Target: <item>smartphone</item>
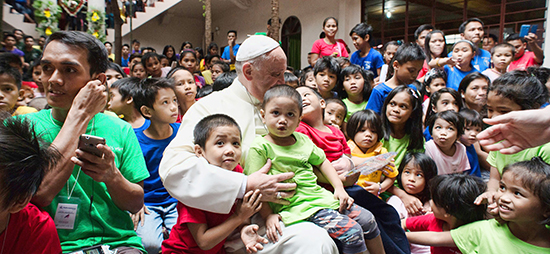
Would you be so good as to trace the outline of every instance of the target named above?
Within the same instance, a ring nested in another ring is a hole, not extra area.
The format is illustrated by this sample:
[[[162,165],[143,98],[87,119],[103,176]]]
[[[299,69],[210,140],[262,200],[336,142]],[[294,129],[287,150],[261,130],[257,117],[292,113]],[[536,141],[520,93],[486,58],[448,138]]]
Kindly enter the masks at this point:
[[[524,37],[528,34],[531,26],[525,24],[521,26],[519,37],[523,38]]]
[[[106,143],[105,139],[101,137],[94,136],[92,135],[83,134],[80,136],[78,148],[83,151],[93,154],[99,157],[103,157],[103,152],[97,148],[97,144],[101,144],[105,145]]]
[[[538,29],[538,25],[532,25],[530,31],[530,33],[536,34],[536,33]]]

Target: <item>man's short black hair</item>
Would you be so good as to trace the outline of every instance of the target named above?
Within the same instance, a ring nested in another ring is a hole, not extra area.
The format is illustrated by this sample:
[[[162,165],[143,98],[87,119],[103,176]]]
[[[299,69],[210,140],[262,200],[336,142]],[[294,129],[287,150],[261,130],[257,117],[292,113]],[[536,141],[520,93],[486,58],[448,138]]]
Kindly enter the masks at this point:
[[[110,42],[106,41],[105,43],[104,41],[104,45],[108,45],[107,44],[111,45],[112,48],[113,44]]]
[[[462,174],[452,174],[450,175],[439,175],[435,177],[429,182],[430,190],[434,204],[444,209],[446,213],[456,217],[460,225],[466,224],[485,219],[486,205],[475,205],[474,202],[478,196],[485,192],[486,188],[486,184],[481,179],[474,176]]]
[[[27,36],[24,36],[24,41],[25,41],[30,38],[34,40],[34,37],[29,35],[25,35]]]
[[[4,124],[0,124],[0,165],[0,194],[3,198],[1,206],[7,208],[19,202],[23,202],[34,195],[38,189],[47,171],[58,162],[62,155],[53,147],[43,141],[35,131],[34,127],[28,119],[22,118],[14,118],[7,115],[3,115],[0,120]]]
[[[154,108],[153,106],[156,100],[156,96],[157,96],[160,89],[168,88],[174,90],[174,85],[173,80],[165,78],[146,78],[140,81],[134,94],[133,93],[134,106],[146,119],[150,119],[145,116],[141,110],[142,105],[152,109]]]
[[[459,33],[464,33],[467,25],[468,24],[472,22],[477,22],[481,23],[482,26],[484,26],[484,24],[482,20],[478,18],[469,18],[460,25],[459,29]]]
[[[122,47],[126,47],[130,48],[130,45],[128,44],[123,44]]]
[[[129,58],[129,62],[131,62],[134,58],[138,58],[142,59],[144,57],[139,53],[135,53],[131,54]]]
[[[47,39],[46,46],[53,41],[58,41],[69,46],[86,50],[88,63],[90,67],[90,75],[96,74],[103,73],[107,70],[109,62],[107,50],[101,41],[100,41],[92,35],[83,32],[75,31],[59,31],[54,33]]]
[[[17,28],[13,29],[12,33],[15,34],[15,32],[19,31],[20,32],[24,34],[24,32],[20,29]]]
[[[359,36],[364,39],[367,36],[365,35],[369,35],[369,40],[372,39],[372,34],[373,30],[372,26],[366,23],[359,23],[352,28],[349,35],[352,36],[353,33],[355,33]]]
[[[8,33],[4,35],[4,41],[9,37],[11,37],[16,40],[17,40],[17,39],[15,35],[11,33]]]
[[[422,32],[428,30],[434,30],[435,28],[430,24],[423,24],[416,29],[414,33],[415,40],[418,40],[419,37]]]
[[[22,76],[18,69],[15,68],[9,65],[0,64],[0,75],[5,75],[3,74],[10,76],[13,80],[14,78],[15,84],[13,85],[16,85],[18,89],[20,89],[22,84]]]
[[[136,43],[140,44],[140,42],[136,39],[135,38],[132,42],[132,44]]]
[[[235,120],[229,116],[224,114],[214,114],[205,117],[198,122],[193,131],[194,143],[198,145],[204,149],[207,140],[209,139],[212,132],[215,128],[223,126],[235,126],[239,131],[239,135],[242,140],[242,134],[240,128]]]
[[[231,33],[234,33],[236,37],[237,35],[237,31],[235,30],[229,30],[227,33],[228,36],[230,32]]]
[[[484,37],[491,38],[492,38],[494,42],[494,43],[498,43],[498,37],[496,35],[492,34],[489,34]]]
[[[507,37],[505,41],[508,42],[516,40],[520,40],[523,42],[521,43],[526,43],[526,42],[525,38],[519,36],[519,34],[515,33],[513,33],[508,36]]]

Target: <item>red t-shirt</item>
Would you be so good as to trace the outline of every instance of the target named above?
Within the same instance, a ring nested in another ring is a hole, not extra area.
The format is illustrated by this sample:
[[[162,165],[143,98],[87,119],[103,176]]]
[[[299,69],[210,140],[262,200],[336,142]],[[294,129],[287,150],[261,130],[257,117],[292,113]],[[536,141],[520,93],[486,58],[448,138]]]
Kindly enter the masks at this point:
[[[25,208],[17,213],[11,214],[7,229],[0,235],[0,245],[4,253],[50,253],[54,254],[62,252],[59,239],[54,222],[48,213],[41,210],[32,204],[28,204]]]
[[[426,59],[423,64],[423,66],[417,77],[417,79],[419,79],[423,77],[427,74],[430,69],[428,64]]]
[[[540,64],[536,62],[534,53],[529,51],[526,51],[520,58],[510,63],[509,68],[508,66],[508,71],[517,70],[526,70],[528,67]]]
[[[331,133],[323,132],[312,127],[308,125],[301,121],[299,125],[296,130],[296,131],[304,134],[311,138],[314,144],[315,144],[325,152],[327,159],[331,162],[340,158],[344,154],[351,154],[351,150],[347,144],[346,139],[342,131],[330,125],[325,125],[332,131]]]
[[[444,222],[435,218],[433,214],[427,214],[422,216],[410,217],[406,219],[406,226],[408,230],[413,231],[422,231],[443,232],[442,228]],[[455,247],[431,247],[431,254],[447,254],[451,253],[461,254],[460,250]]]
[[[334,44],[329,45],[323,40],[325,39],[319,39],[314,42],[314,43],[311,50],[311,53],[315,53],[319,55],[319,57],[328,56],[332,56],[335,52],[339,58],[341,56],[344,57],[349,57],[349,54],[346,49],[346,45],[340,40],[339,40]]]
[[[177,222],[171,230],[169,238],[162,243],[162,253],[193,253],[216,254],[226,254],[224,247],[225,239],[209,250],[203,250],[199,248],[186,223],[207,224],[209,229],[219,225],[226,221],[234,212],[235,205],[228,214],[221,214],[209,212],[186,206],[179,201],[177,205],[178,217]],[[242,166],[238,165],[233,171],[241,173],[243,172]]]

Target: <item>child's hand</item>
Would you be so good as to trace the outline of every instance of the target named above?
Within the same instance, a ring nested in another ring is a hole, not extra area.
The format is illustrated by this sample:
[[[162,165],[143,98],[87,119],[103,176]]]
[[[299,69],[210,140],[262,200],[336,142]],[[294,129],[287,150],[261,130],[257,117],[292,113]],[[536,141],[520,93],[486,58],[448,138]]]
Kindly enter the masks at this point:
[[[259,226],[255,224],[251,224],[246,226],[241,229],[241,239],[245,246],[248,253],[251,253],[256,252],[263,249],[263,245],[261,244],[267,244],[268,240],[267,239],[260,236],[257,232],[259,228]]]
[[[145,205],[144,205],[141,210],[134,214],[130,214],[131,217],[134,224],[134,230],[137,230],[138,225],[141,220],[141,224],[142,228],[144,226],[145,214],[150,214],[150,212]]]
[[[261,198],[260,190],[256,189],[255,191],[250,191],[245,194],[243,198],[241,203],[239,203],[238,208],[237,208],[235,213],[238,217],[243,219],[247,219],[253,215],[261,209],[262,204],[260,200]]]
[[[354,199],[350,197],[346,191],[342,188],[339,190],[335,190],[334,195],[335,199],[338,199],[340,202],[339,212],[342,213],[346,210],[352,209],[351,208],[354,202]]]
[[[279,223],[280,219],[280,215],[276,214],[271,214],[267,217],[266,222],[266,235],[270,241],[274,243],[278,241],[278,236],[281,235],[282,237],[282,230]]]
[[[496,193],[497,192],[491,191],[487,191],[478,196],[474,202],[475,205],[478,205],[487,204],[487,209],[488,213],[496,219],[499,220],[499,216],[498,207],[497,203],[494,197]]]
[[[404,204],[407,211],[411,216],[417,216],[422,215],[426,212],[423,209],[423,205],[421,201],[417,198],[411,195],[404,195],[401,199]]]
[[[375,182],[370,182],[368,181],[364,183],[368,186],[362,188],[366,189],[365,190],[376,196],[378,196],[378,193],[380,189],[380,185],[379,184]]]

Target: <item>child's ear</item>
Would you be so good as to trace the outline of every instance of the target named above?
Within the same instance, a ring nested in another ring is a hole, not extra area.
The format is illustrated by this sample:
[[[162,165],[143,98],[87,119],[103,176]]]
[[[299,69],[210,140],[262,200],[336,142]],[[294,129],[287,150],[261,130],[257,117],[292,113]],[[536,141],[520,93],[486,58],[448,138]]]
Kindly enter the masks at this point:
[[[151,118],[152,114],[151,113],[152,110],[148,107],[144,105],[140,107],[140,110],[143,115],[148,118]]]
[[[369,42],[370,40],[370,35],[368,34],[363,38],[365,42],[366,41]]]
[[[464,91],[461,91],[460,94],[461,94],[461,98],[465,99],[463,98],[465,98],[464,93]]]
[[[263,123],[265,124],[265,113],[264,109],[260,109],[260,115]]]
[[[394,72],[398,70],[400,65],[398,61],[393,61],[392,63],[394,70]]]
[[[18,101],[20,101],[24,100],[25,91],[23,89],[19,89],[19,92]]]
[[[324,109],[326,108],[326,101],[324,99],[320,99],[320,102],[319,100],[321,108]]]
[[[427,93],[431,95],[431,91],[430,90],[429,85],[424,87],[426,88],[425,89]]]
[[[194,152],[197,157],[204,157],[204,152],[202,148],[197,144],[195,144],[194,148]]]
[[[130,95],[126,100],[126,104],[129,105],[133,103],[133,99]]]
[[[16,202],[11,206],[9,207],[8,211],[11,213],[16,213],[20,211],[25,208],[30,201],[32,197],[33,196],[29,196],[28,198],[21,200],[20,200]]]

